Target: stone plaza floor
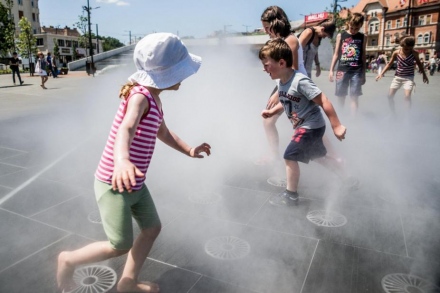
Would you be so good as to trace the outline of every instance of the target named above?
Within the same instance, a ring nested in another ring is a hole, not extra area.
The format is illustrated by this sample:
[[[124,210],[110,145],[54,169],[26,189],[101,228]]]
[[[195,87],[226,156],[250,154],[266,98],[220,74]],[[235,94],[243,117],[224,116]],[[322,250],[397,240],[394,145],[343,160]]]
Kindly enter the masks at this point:
[[[302,164],[298,205],[290,207],[271,206],[268,199],[284,189],[268,184],[267,179],[283,169],[254,164],[267,150],[260,114],[274,85],[251,50],[233,48],[189,48],[205,59],[198,73],[182,83],[179,91],[161,93],[166,124],[192,146],[206,141],[212,145],[212,156],[202,159],[191,159],[158,142],[146,180],[162,221],[162,230],[142,270],[140,279],[159,283],[162,292],[313,293],[440,292],[440,98],[440,73],[430,77],[430,85],[423,84],[420,75],[416,75],[416,87],[411,112],[404,111],[402,89],[396,95],[397,116],[390,115],[386,96],[394,72],[390,72],[377,83],[372,73],[368,73],[357,117],[350,116],[349,99],[341,109],[334,96],[334,85],[327,80],[328,70],[314,80],[334,104],[342,122],[347,128],[346,141],[336,141],[327,125],[327,135],[334,148],[331,152],[342,158],[349,173],[361,181],[357,190],[344,190],[337,176],[316,163]],[[130,53],[100,64],[95,78],[81,72],[72,72],[57,79],[50,78],[44,91],[39,85],[39,78],[23,74],[24,86],[13,86],[11,76],[0,76],[0,293],[41,293],[56,292],[56,259],[60,251],[76,249],[97,240],[105,240],[93,191],[93,175],[105,143],[112,120],[118,106],[118,90],[134,70]],[[75,292],[117,292],[113,286],[122,271],[126,256],[78,268],[77,274],[83,283]],[[277,123],[280,136],[280,151],[284,149],[293,133],[288,121],[283,115]]]

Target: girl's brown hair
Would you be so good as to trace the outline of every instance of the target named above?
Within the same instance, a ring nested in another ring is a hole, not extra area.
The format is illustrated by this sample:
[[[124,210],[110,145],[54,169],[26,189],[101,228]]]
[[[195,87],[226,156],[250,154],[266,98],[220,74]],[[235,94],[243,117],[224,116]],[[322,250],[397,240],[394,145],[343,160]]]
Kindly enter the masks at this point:
[[[280,34],[278,35],[285,38],[291,34],[291,26],[287,16],[283,9],[277,6],[270,6],[265,9],[261,16],[261,21],[268,22],[270,25],[270,29],[276,34]]]
[[[119,98],[124,99],[124,100],[127,99],[133,87],[137,86],[139,84],[135,82],[128,81],[125,85],[124,84],[120,90],[119,94]]]
[[[403,37],[400,41],[399,40],[400,46],[405,47],[414,47],[415,45],[415,38],[412,36],[407,36]]]

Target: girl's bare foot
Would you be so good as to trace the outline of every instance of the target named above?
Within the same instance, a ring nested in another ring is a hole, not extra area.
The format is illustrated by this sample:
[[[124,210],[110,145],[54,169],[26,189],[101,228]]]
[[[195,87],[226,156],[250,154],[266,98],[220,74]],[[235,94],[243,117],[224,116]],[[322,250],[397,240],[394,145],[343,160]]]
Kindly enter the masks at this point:
[[[157,284],[150,282],[142,282],[138,283],[135,281],[131,279],[127,278],[123,278],[118,282],[117,287],[117,291],[120,292],[136,292],[155,293],[160,292],[159,286]]]
[[[58,288],[62,291],[66,291],[67,292],[73,290],[76,286],[76,285],[73,280],[73,276],[75,269],[75,267],[69,264],[68,261],[68,252],[63,251],[59,254],[58,258],[57,279]]]

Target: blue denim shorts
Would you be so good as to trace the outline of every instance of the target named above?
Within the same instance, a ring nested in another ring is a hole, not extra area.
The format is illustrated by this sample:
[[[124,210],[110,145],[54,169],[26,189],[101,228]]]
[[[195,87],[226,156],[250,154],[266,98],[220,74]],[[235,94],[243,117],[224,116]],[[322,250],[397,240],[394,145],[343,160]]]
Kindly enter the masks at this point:
[[[346,97],[348,93],[348,87],[350,87],[350,96],[353,97],[362,96],[362,71],[350,71],[346,72],[340,71],[336,71],[336,88],[335,95],[339,97]]]
[[[291,141],[285,151],[284,155],[284,159],[287,160],[302,162],[307,164],[311,160],[322,157],[326,155],[327,151],[323,143],[322,138],[325,132],[325,126],[316,129],[312,129],[298,128],[296,129]]]

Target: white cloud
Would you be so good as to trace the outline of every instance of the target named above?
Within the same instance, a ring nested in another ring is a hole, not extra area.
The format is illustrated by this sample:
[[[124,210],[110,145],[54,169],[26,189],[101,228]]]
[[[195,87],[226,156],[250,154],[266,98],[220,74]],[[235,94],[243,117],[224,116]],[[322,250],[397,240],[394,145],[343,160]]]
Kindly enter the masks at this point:
[[[127,2],[118,0],[97,0],[97,2],[99,2],[109,4],[116,4],[118,6],[124,6],[131,5]]]

